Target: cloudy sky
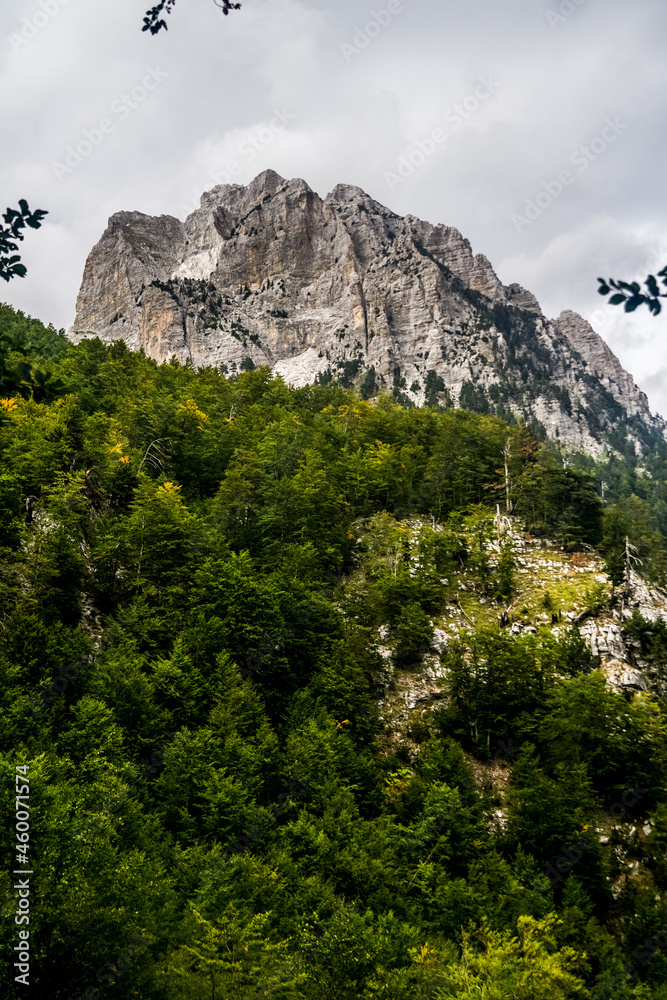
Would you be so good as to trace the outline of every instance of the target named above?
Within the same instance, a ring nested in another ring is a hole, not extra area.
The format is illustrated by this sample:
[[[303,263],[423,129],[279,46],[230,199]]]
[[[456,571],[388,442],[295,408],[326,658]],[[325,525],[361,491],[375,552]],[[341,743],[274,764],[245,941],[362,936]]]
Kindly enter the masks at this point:
[[[323,196],[339,182],[356,184],[394,211],[456,226],[491,262],[504,283],[518,281],[535,293],[549,317],[569,307],[587,316],[648,394],[651,407],[667,417],[667,316],[625,315],[596,294],[597,275],[634,278],[667,264],[665,92],[666,0],[244,0],[242,10],[224,17],[211,0],[178,0],[167,31],[154,37],[140,30],[147,0],[4,0],[0,13],[1,93],[0,199],[11,206],[21,197],[50,212],[44,227],[22,245],[29,276],[0,288],[0,298],[60,328],[71,324],[85,258],[112,213],[122,209],[184,217],[197,206],[200,194],[220,182],[246,183],[268,166],[287,177],[302,177]]]

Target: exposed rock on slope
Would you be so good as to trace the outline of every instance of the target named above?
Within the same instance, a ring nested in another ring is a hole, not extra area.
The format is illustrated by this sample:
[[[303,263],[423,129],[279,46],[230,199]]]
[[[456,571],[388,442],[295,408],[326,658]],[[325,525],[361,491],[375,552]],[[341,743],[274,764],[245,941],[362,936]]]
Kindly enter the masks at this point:
[[[647,658],[641,643],[625,626],[636,610],[649,622],[667,621],[667,594],[632,571],[629,592],[620,601],[620,591],[612,607],[608,602],[612,590],[601,557],[591,549],[573,554],[565,553],[555,541],[527,536],[518,520],[511,527],[511,539],[516,558],[515,577],[516,593],[511,605],[509,632],[515,636],[548,632],[561,639],[570,627],[577,627],[611,687],[629,694],[643,692],[663,697],[667,691],[667,663]],[[434,633],[429,652],[408,666],[397,664],[389,625],[379,627],[376,648],[383,665],[374,678],[382,694],[379,704],[391,743],[409,738],[410,727],[447,697],[447,668],[441,656],[450,643],[474,628],[498,628],[500,606],[491,600],[479,597],[474,572],[463,568],[456,578],[442,580],[442,612],[433,619]],[[585,612],[587,596],[597,586],[603,588],[602,603],[595,614]],[[410,545],[415,546],[421,522],[408,522],[412,529]],[[497,542],[486,543],[490,557],[498,556]],[[549,594],[550,611],[545,609],[544,597]]]
[[[540,420],[549,436],[596,454],[604,442],[631,434],[640,440],[665,431],[663,421],[650,415],[647,401],[604,342],[580,316],[566,311],[555,322],[545,319],[534,296],[516,284],[503,286],[486,257],[472,254],[470,245],[456,229],[396,215],[355,187],[340,184],[323,200],[300,179],[287,181],[268,170],[247,186],[221,185],[202,196],[201,207],[183,222],[169,217],[153,218],[134,211],[115,214],[86,262],[72,338],[96,334],[107,340],[120,339],[158,359],[190,360],[196,365],[225,365],[230,372],[266,363],[296,385],[333,377],[344,384],[361,383],[369,396],[385,385],[418,404],[437,401]]]

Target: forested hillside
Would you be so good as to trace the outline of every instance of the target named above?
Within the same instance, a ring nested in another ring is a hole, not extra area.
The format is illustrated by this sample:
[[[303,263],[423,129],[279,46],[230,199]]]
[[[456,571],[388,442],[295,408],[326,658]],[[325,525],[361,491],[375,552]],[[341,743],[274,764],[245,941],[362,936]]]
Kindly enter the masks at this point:
[[[293,389],[261,367],[228,378],[217,369],[156,362],[118,342],[69,344],[62,334],[0,306],[0,698],[0,767],[3,777],[2,996],[21,996],[13,971],[16,929],[14,778],[17,765],[29,768],[32,984],[38,997],[161,1000],[399,1000],[472,998],[488,1000],[665,1000],[667,996],[667,736],[664,704],[657,695],[613,690],[575,628],[515,634],[495,623],[515,593],[516,553],[501,540],[492,559],[488,543],[497,506],[534,535],[552,538],[568,554],[596,546],[615,585],[622,584],[626,535],[646,576],[660,584],[667,578],[667,447],[642,458],[569,456],[495,416],[433,406],[404,408],[399,388],[371,403],[336,383]],[[392,730],[381,711],[384,639],[403,668],[415,671],[434,650],[447,673],[447,694],[408,735]],[[433,631],[464,570],[494,615],[438,650]],[[656,664],[667,658],[667,626],[634,616],[626,626]],[[508,777],[503,791],[478,776],[494,760]],[[415,524],[413,542],[398,529]]]

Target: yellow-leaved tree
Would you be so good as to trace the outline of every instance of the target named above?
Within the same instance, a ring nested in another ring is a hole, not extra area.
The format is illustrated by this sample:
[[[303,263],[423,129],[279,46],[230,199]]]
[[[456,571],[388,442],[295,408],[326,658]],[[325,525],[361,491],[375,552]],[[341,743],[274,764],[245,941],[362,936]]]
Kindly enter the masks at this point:
[[[525,1000],[585,1000],[589,995],[579,974],[585,962],[585,956],[567,947],[557,949],[555,934],[558,920],[554,913],[540,920],[527,916],[518,917],[517,937],[506,931],[501,932],[492,930],[485,921],[476,931],[464,933],[461,960],[446,969],[448,984],[435,992],[437,1000]]]

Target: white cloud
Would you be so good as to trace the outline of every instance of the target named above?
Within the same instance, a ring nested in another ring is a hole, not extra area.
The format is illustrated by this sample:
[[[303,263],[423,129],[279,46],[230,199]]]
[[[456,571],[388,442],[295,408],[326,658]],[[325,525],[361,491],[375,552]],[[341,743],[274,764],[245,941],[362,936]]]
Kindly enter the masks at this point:
[[[657,368],[667,369],[667,341],[664,317],[653,318],[644,307],[633,314],[626,314],[621,307],[609,306],[608,299],[597,294],[597,277],[642,281],[645,276],[667,264],[667,241],[649,232],[633,233],[609,216],[593,218],[579,228],[555,236],[539,255],[521,254],[497,262],[496,270],[503,282],[517,280],[535,294],[547,316],[556,316],[565,308],[573,309],[585,317],[605,340],[648,395],[653,409],[667,416],[667,383],[656,377]]]

